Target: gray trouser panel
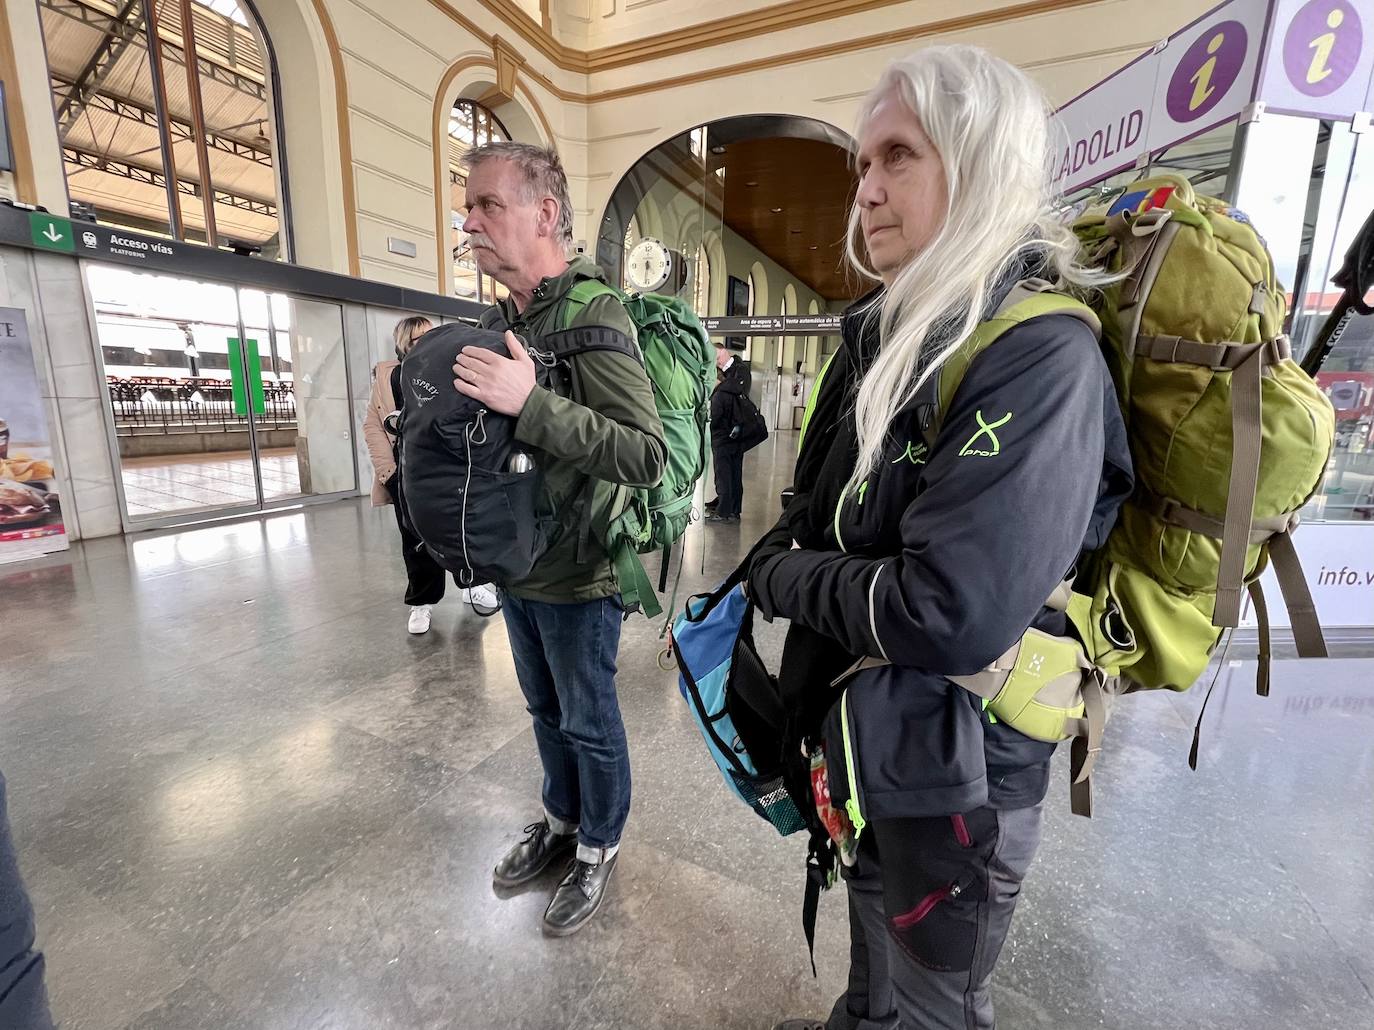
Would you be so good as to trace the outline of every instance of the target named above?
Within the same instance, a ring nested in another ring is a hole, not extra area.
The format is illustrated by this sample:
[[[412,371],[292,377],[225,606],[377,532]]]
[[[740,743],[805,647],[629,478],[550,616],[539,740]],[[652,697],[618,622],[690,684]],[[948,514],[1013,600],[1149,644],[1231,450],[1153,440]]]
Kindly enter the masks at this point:
[[[967,814],[958,822],[947,817],[883,821],[870,824],[856,866],[846,873],[850,900],[851,966],[847,992],[837,1000],[827,1023],[828,1030],[992,1030],[995,1022],[989,982],[1009,929],[1022,882],[1038,847],[1043,804],[1005,812],[984,808]]]

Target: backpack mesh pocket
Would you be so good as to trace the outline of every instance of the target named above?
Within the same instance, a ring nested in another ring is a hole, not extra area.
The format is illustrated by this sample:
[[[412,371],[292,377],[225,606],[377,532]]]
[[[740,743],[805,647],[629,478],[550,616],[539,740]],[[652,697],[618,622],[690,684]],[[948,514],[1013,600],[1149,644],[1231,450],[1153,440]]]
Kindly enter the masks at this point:
[[[732,769],[729,775],[738,793],[754,811],[771,824],[781,835],[786,836],[804,829],[807,825],[787,791],[780,776],[748,776]]]

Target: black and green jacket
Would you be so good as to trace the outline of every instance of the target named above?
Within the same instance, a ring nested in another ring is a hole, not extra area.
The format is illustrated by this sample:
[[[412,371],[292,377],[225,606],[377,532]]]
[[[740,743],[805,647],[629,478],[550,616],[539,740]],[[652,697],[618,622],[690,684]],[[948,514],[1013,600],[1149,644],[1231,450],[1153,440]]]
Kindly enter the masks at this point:
[[[571,390],[536,387],[519,415],[515,437],[530,448],[545,480],[540,515],[553,519],[550,547],[525,581],[507,587],[518,598],[555,604],[602,599],[618,591],[611,562],[593,528],[606,525],[621,500],[621,487],[651,487],[662,477],[666,461],[664,435],[644,366],[620,352],[596,351],[571,357]],[[536,288],[528,308],[519,312],[510,298],[486,310],[480,320],[484,329],[511,330],[537,348],[541,337],[567,327],[563,324],[565,295],[581,280],[605,278],[599,266],[579,256],[560,275],[544,279]],[[635,328],[622,303],[613,294],[598,298],[576,313],[572,326],[604,326],[636,339]]]
[[[828,682],[856,658],[872,657],[892,663],[849,678],[847,713],[835,704],[824,735],[845,737],[865,815],[878,818],[913,818],[966,812],[978,807],[1019,808],[1043,799],[1053,747],[986,718],[979,698],[944,677],[977,672],[1006,651],[1032,624],[1050,633],[1066,633],[1065,618],[1043,604],[1084,551],[1100,547],[1132,485],[1130,455],[1112,382],[1096,340],[1084,323],[1066,315],[1041,317],[1009,331],[968,367],[932,447],[926,445],[920,397],[897,415],[877,469],[856,492],[845,490],[858,458],[854,406],[858,389],[880,350],[877,327],[863,302],[843,319],[844,343],[820,381],[798,458],[791,503],[750,568],[749,591],[765,616],[792,619],[782,674],[809,678],[818,712],[838,699]]]

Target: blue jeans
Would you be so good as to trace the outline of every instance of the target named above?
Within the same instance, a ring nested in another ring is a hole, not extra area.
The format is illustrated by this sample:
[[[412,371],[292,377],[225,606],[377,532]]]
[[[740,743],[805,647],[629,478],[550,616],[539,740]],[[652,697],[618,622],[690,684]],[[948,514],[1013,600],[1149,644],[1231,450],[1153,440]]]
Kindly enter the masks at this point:
[[[49,1013],[44,982],[44,959],[41,952],[34,950],[34,923],[32,906],[21,880],[8,824],[4,777],[0,774],[0,1026],[10,1030],[52,1030],[53,1024]]]
[[[627,741],[615,689],[616,662],[624,610],[618,597],[580,603],[557,604],[524,600],[504,595],[503,611],[520,686],[534,721],[534,731],[544,773],[542,798],[546,812],[561,822],[579,827],[579,843],[592,849],[618,845],[630,808],[631,778]]]

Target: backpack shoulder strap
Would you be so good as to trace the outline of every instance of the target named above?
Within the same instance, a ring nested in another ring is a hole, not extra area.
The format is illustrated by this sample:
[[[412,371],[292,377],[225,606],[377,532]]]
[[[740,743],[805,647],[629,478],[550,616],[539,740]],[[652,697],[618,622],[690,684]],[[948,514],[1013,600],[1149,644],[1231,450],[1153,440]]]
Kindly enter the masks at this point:
[[[558,321],[561,330],[571,328],[577,316],[585,307],[598,297],[605,295],[612,295],[624,302],[625,298],[621,292],[609,284],[597,279],[583,279],[576,283],[564,297]]]
[[[928,447],[932,447],[962,379],[974,360],[1010,330],[1028,321],[1051,315],[1069,315],[1083,321],[1100,339],[1101,327],[1099,319],[1087,305],[1071,297],[1052,291],[1049,283],[1042,280],[1029,279],[1015,284],[992,317],[980,324],[965,342],[940,367],[930,385],[930,402],[933,406],[933,417],[924,420],[923,429]]]
[[[402,367],[401,363],[397,363],[390,372],[390,385],[393,403],[398,410],[403,407],[404,396],[402,390]]]

